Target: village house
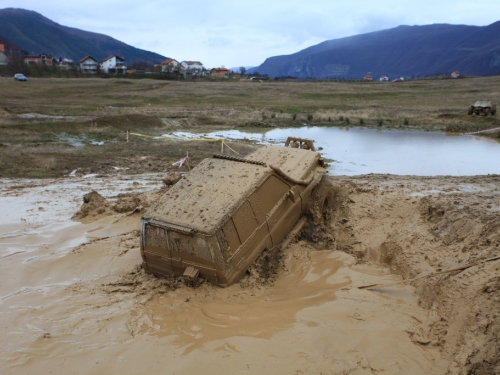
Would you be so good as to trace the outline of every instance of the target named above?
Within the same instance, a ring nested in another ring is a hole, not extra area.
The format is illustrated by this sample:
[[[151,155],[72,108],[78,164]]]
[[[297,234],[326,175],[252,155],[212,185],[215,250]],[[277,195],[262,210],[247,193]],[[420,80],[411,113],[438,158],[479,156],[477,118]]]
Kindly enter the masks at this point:
[[[460,75],[459,71],[455,71],[451,73],[451,78],[456,78],[460,77]]]
[[[5,52],[5,48],[4,44],[0,44],[0,65],[8,65],[9,60]]]
[[[69,70],[73,68],[74,64],[72,59],[64,58],[59,58],[58,65],[59,68]]]
[[[96,74],[99,70],[100,65],[98,61],[94,58],[92,56],[88,55],[79,61],[80,71],[84,74]]]
[[[41,54],[37,56],[25,56],[24,59],[24,63],[31,65],[43,65],[52,66],[53,64],[53,57],[44,53]]]
[[[368,74],[364,76],[363,79],[363,80],[368,81],[373,81],[373,76],[369,74]]]
[[[379,81],[383,82],[385,81],[389,81],[389,77],[388,77],[385,75],[381,75],[379,79]]]
[[[218,78],[228,78],[229,76],[229,70],[223,67],[221,68],[213,68],[211,71],[211,76]]]
[[[181,69],[181,65],[177,60],[173,59],[167,59],[160,64],[161,68],[161,72],[166,73],[179,73],[180,69]]]
[[[126,74],[127,72],[127,68],[125,64],[125,59],[115,55],[108,57],[101,62],[100,67],[102,72],[108,74]]]
[[[182,61],[181,64],[181,73],[185,78],[191,76],[200,76],[204,75],[205,69],[202,63],[198,61]]]

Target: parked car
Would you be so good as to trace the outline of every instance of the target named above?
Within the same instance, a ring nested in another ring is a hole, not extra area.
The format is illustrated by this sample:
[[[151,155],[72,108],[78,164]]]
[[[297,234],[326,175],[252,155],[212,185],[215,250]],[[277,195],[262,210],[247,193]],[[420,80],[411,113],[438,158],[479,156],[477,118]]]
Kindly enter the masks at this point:
[[[143,214],[142,219],[140,246],[144,269],[157,276],[175,275],[183,277],[186,282],[195,285],[199,278],[222,287],[238,282],[260,254],[266,250],[270,251],[280,246],[288,233],[299,233],[306,221],[304,214],[309,214],[315,222],[317,216],[320,223],[327,220],[333,200],[333,191],[322,178],[326,171],[324,161],[310,140],[289,137],[284,147],[276,146],[266,146],[254,152],[244,159],[219,155],[204,160],[189,174],[176,183],[171,189]]]
[[[20,73],[14,75],[14,79],[17,81],[27,81],[27,79],[25,75]]]

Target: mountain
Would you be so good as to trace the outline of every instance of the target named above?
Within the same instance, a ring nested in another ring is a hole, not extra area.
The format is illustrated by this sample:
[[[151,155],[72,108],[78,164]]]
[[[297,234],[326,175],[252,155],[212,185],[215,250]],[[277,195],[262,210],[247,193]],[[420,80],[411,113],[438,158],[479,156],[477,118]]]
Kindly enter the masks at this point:
[[[484,27],[461,25],[437,24],[421,26],[400,26],[395,28],[327,41],[290,55],[277,56],[266,59],[264,63],[250,71],[275,77],[280,76],[291,76],[301,78],[361,78],[369,72],[376,78],[382,74],[390,77],[409,76],[424,76],[447,73],[457,70],[462,74],[479,75],[491,75],[500,73],[500,21]]]
[[[60,25],[36,12],[22,9],[8,8],[0,10],[0,35],[27,50],[32,54],[46,53],[57,57],[69,58],[77,62],[87,55],[91,55],[99,61],[111,55],[117,55],[126,59],[127,64],[140,61],[146,61],[150,63],[160,62],[168,58],[156,53],[136,48],[103,34],[95,33]]]

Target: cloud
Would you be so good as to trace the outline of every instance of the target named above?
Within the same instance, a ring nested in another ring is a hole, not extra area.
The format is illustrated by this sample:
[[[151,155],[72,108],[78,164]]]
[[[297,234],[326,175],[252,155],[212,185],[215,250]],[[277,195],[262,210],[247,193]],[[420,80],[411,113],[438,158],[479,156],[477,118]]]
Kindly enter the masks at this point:
[[[327,0],[314,0],[307,2],[296,0],[283,1],[255,0],[250,3],[223,0],[180,2],[176,0],[147,0],[140,2],[129,0],[87,0],[83,2],[64,2],[52,0],[39,1],[29,0],[2,0],[2,7],[14,7],[34,10],[60,24],[109,35],[128,44],[182,60],[200,60],[209,67],[258,65],[271,56],[294,53],[323,41],[395,27],[404,24],[419,24],[443,23],[486,25],[495,22],[500,12],[500,2],[491,0],[480,0],[472,3],[464,0],[432,2],[428,0],[418,2],[397,0],[385,0],[381,2],[354,0],[342,2]],[[478,19],[476,9],[488,9]]]

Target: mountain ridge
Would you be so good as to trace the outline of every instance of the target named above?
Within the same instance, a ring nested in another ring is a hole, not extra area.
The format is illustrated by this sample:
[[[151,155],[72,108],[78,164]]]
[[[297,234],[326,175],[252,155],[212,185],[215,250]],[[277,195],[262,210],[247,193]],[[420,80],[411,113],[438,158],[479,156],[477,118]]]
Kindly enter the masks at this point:
[[[61,25],[34,11],[17,8],[0,9],[0,34],[14,43],[34,54],[47,53],[56,57],[67,57],[77,62],[89,54],[100,61],[111,55],[117,55],[125,58],[128,64],[141,61],[146,61],[152,64],[165,60],[167,57],[156,53],[136,48],[106,35]]]
[[[464,74],[479,75],[490,75],[500,73],[500,21],[487,26],[478,26],[439,24],[416,26],[403,25],[389,29],[326,41],[289,55],[269,57],[261,65],[250,70],[273,77],[284,76],[291,76],[299,78],[361,78],[369,72],[374,76],[387,75],[391,77],[406,76],[424,76],[447,73],[457,70]]]

